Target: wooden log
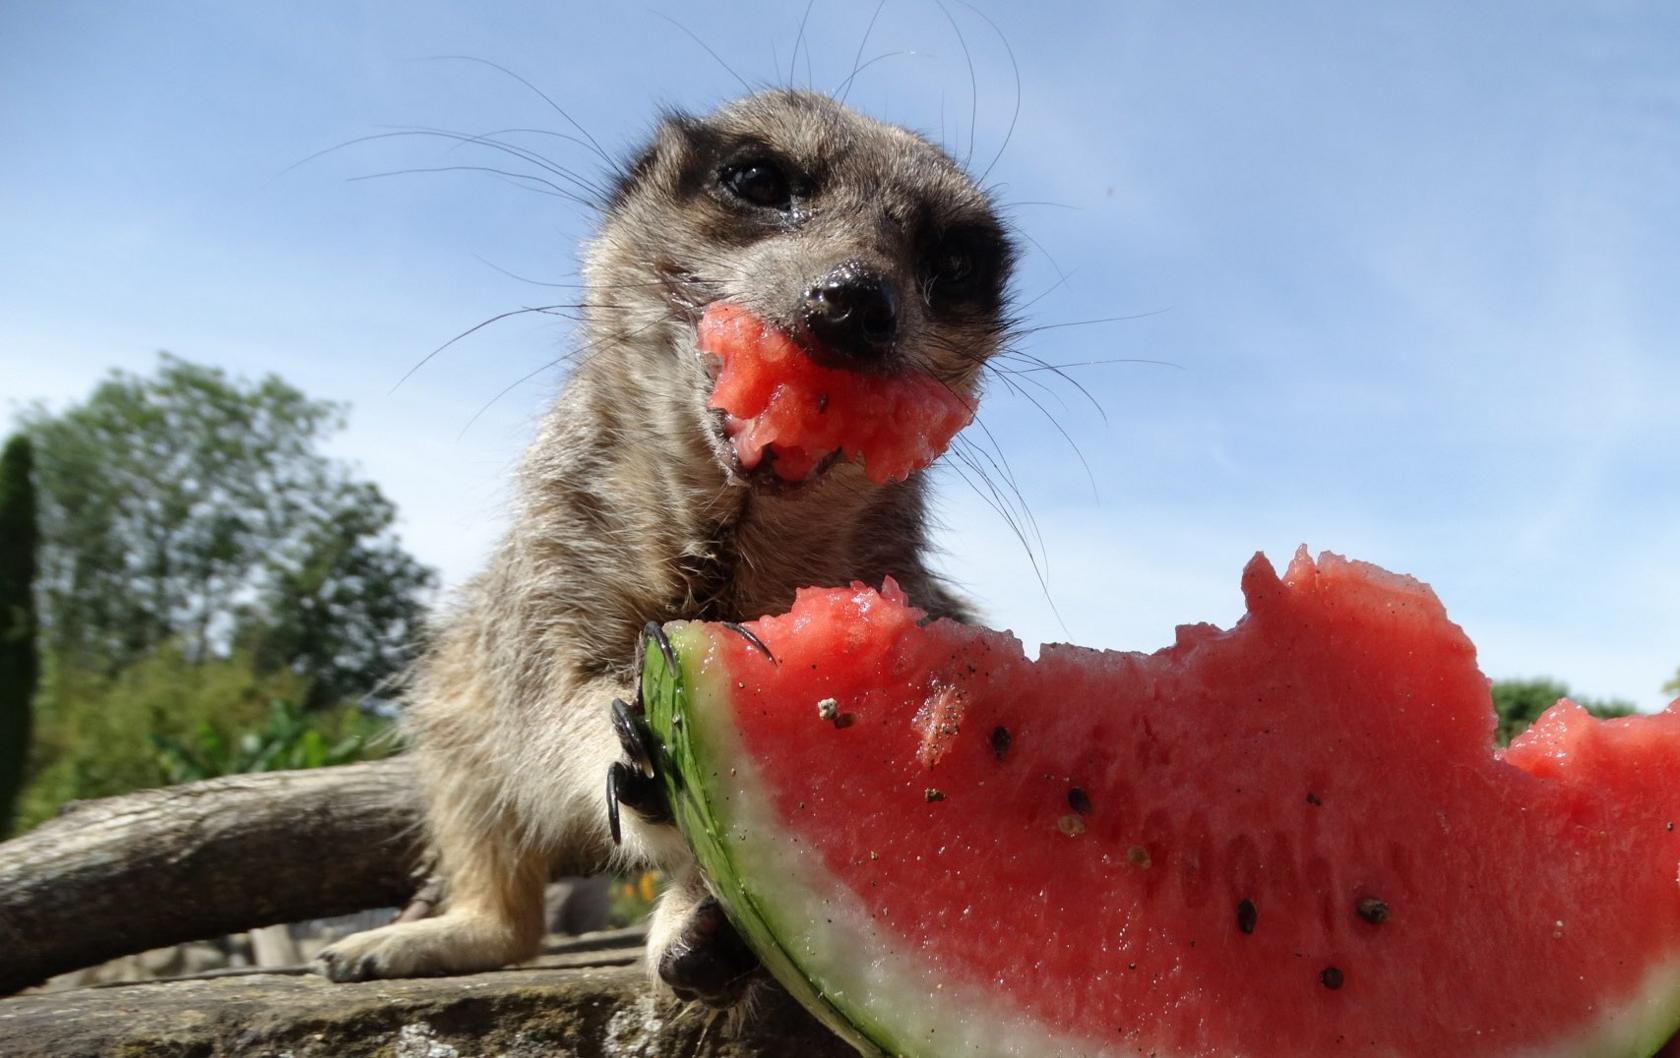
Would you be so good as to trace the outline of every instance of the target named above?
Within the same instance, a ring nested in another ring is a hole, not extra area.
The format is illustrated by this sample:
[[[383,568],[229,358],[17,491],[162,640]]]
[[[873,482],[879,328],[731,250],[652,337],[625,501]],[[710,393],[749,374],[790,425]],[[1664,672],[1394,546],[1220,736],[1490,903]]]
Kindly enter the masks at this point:
[[[395,759],[330,768],[233,776],[72,805],[63,815],[0,846],[0,996],[51,976],[142,950],[261,926],[403,904],[415,888],[420,851],[419,803],[408,761]]]

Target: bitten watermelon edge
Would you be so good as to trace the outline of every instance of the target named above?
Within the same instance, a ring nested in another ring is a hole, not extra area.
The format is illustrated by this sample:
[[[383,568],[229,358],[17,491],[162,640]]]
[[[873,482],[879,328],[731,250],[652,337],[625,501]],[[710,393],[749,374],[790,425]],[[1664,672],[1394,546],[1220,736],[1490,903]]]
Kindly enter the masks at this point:
[[[1012,637],[937,621],[925,627],[893,587],[803,591],[792,613],[749,625],[779,659],[775,666],[722,626],[678,622],[666,627],[679,664],[670,672],[657,649],[646,651],[642,696],[674,814],[725,908],[773,974],[816,1015],[865,1054],[989,1058],[1133,1055],[1286,1058],[1335,1053],[1421,1058],[1645,1058],[1680,1027],[1680,842],[1680,711],[1603,723],[1562,702],[1502,756],[1491,749],[1492,716],[1472,648],[1425,585],[1364,564],[1300,553],[1283,579],[1258,555],[1243,575],[1250,613],[1230,631],[1187,625],[1175,645],[1149,656],[1051,646],[1029,663]],[[1306,827],[1285,854],[1248,839],[1253,789],[1177,791],[1179,824],[1120,802],[1149,803],[1148,775],[1173,777],[1172,746],[1136,731],[1200,722],[1238,749],[1209,774],[1264,778],[1292,706],[1276,701],[1278,679],[1305,700],[1351,693],[1352,735],[1303,727],[1333,756],[1414,793],[1373,795],[1326,771],[1303,775],[1282,815]],[[983,690],[1043,669],[1062,679],[1083,665],[1148,704],[1107,741],[1069,753],[1066,723],[1105,715],[1080,684],[1077,707],[1007,724]],[[1460,851],[1486,824],[1435,795],[1479,769],[1516,785],[1504,802],[1542,819],[1543,847],[1518,844],[1519,894]],[[962,937],[992,929],[1031,952],[1035,925],[1089,921],[1073,945],[1113,959],[1065,977],[1014,969],[983,982]],[[964,826],[982,821],[1031,851],[1047,883],[1034,892],[1013,867],[998,884],[1017,888],[977,931],[949,897],[977,877],[962,855],[992,856]],[[1508,971],[1548,997],[1514,995],[1482,1025],[1430,1025],[1456,998]],[[787,700],[793,666],[819,668],[823,636],[830,635],[838,699]],[[1565,908],[1547,895],[1575,870],[1590,893],[1628,895],[1633,922],[1600,899]],[[765,735],[755,710],[778,738],[798,777],[761,774]],[[1440,825],[1390,844],[1357,828],[1393,820]],[[951,880],[895,887],[890,872],[927,875],[920,862],[948,856]],[[1418,937],[1432,926],[1462,934],[1462,967]],[[1516,965],[1488,964],[1486,981],[1459,978],[1502,942]],[[1437,873],[1450,878],[1473,915],[1433,893]],[[1590,974],[1545,962],[1550,943]],[[1405,862],[1415,848],[1436,848],[1440,863]],[[907,933],[890,915],[933,915]],[[1613,949],[1594,967],[1584,961],[1600,938]],[[873,837],[902,821],[916,843],[886,836]],[[1128,1024],[1096,1024],[1101,1011],[1128,1014]],[[1191,701],[1184,688],[1207,683],[1213,697]],[[845,759],[844,775],[822,775],[827,758]],[[1596,882],[1622,856],[1629,874]],[[1289,669],[1317,649],[1331,660]],[[1186,681],[1225,666],[1230,679]],[[1355,812],[1354,828],[1337,830],[1337,813]],[[1034,742],[1060,763],[1040,768]],[[1374,1011],[1363,1039],[1357,1013]]]

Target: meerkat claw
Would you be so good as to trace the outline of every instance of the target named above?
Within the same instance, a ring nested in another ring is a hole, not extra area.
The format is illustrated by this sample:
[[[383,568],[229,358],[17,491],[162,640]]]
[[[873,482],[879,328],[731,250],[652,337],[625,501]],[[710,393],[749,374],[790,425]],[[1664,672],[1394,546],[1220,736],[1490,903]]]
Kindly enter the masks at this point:
[[[674,649],[659,623],[650,620],[644,627],[643,640],[652,640],[659,650],[668,669],[674,671],[678,668],[678,663]]]
[[[650,778],[655,775],[654,763],[640,724],[627,703],[621,699],[613,698],[611,705],[612,723],[627,760],[644,775]]]
[[[750,630],[738,623],[729,621],[723,622],[724,627],[745,639],[767,659],[773,664],[777,663],[776,659],[767,646]]]
[[[615,697],[611,704],[612,723],[626,758],[609,764],[606,791],[609,828],[615,846],[622,843],[620,805],[629,807],[650,823],[667,823],[673,819],[658,778],[655,763],[649,748],[650,737],[627,703]]]

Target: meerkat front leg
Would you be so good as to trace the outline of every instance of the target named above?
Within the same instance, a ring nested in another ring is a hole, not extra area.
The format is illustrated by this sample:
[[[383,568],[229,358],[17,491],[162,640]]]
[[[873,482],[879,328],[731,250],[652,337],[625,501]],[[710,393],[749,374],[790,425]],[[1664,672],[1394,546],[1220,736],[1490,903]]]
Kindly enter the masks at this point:
[[[669,988],[680,1000],[701,1002],[713,1008],[725,1009],[740,1003],[752,983],[765,977],[759,960],[725,916],[721,906],[693,865],[671,877],[650,922],[648,937],[648,970],[651,978]]]
[[[530,736],[511,745],[494,720],[496,702],[473,684],[438,682],[415,700],[412,719],[420,739],[418,761],[427,794],[427,827],[444,885],[442,912],[437,917],[393,924],[343,939],[320,953],[318,969],[334,981],[479,972],[527,959],[538,953],[544,930],[543,892],[555,861],[606,866],[613,846],[608,837],[606,796],[598,777],[620,753],[618,737],[596,702],[632,692],[619,680],[601,679],[554,687],[554,705]],[[628,864],[650,863],[687,850],[673,828],[653,826],[632,833],[618,859]]]
[[[543,894],[548,875],[548,857],[522,844],[506,817],[474,812],[459,800],[440,811],[434,806],[431,822],[447,883],[444,910],[438,917],[398,923],[350,936],[323,950],[317,960],[322,974],[336,981],[471,973],[493,969],[535,956],[543,935]]]

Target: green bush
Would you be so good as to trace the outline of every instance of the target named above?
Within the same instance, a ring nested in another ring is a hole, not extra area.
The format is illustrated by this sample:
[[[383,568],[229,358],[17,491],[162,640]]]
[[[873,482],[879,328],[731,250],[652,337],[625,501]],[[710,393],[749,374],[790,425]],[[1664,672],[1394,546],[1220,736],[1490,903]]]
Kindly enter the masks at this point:
[[[171,783],[190,782],[233,774],[321,767],[367,758],[381,729],[379,722],[352,708],[325,713],[307,712],[286,699],[273,699],[266,723],[229,737],[210,723],[200,723],[188,738],[156,734],[151,737]]]
[[[303,766],[383,755],[384,746],[374,736],[388,725],[348,704],[302,714],[291,703],[307,700],[308,682],[289,670],[258,672],[246,655],[193,660],[179,643],[168,642],[109,678],[48,664],[38,705],[32,774],[20,800],[20,825],[29,826],[51,817],[62,804],[229,772]]]

